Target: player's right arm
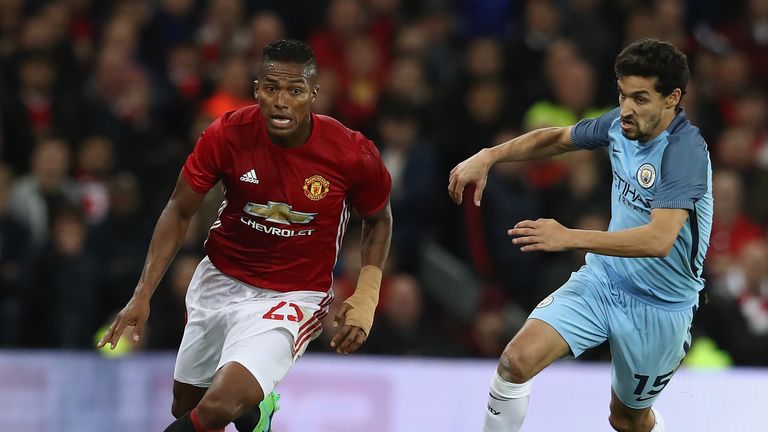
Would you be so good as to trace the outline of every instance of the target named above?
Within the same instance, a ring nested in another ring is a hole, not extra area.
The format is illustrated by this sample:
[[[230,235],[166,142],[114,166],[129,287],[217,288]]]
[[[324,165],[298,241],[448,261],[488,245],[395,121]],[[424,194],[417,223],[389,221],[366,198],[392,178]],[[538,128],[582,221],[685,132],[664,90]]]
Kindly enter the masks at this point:
[[[471,157],[457,165],[450,173],[448,191],[454,202],[461,205],[464,190],[467,185],[471,183],[475,185],[474,204],[479,207],[483,191],[485,187],[489,170],[496,162],[507,162],[540,159],[579,149],[573,145],[571,135],[572,127],[553,127],[534,130],[511,140],[490,148],[484,148]]]
[[[161,214],[155,227],[141,276],[132,297],[125,306],[118,314],[109,329],[97,345],[98,348],[103,348],[106,344],[110,344],[110,349],[114,349],[127,325],[134,327],[133,340],[138,341],[148,318],[150,309],[149,302],[162,277],[179,249],[187,231],[191,219],[200,207],[205,195],[197,192],[191,188],[184,176],[180,175],[173,193]]]

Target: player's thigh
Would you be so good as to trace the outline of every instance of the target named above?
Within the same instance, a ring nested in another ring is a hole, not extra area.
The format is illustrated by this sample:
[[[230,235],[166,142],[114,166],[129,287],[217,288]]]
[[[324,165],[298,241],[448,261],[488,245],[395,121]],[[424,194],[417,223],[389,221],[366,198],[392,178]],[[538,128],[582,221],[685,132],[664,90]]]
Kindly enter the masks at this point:
[[[529,316],[529,322],[540,321],[547,324],[560,338],[567,346],[566,354],[570,353],[576,358],[588,349],[592,348],[606,341],[608,336],[606,294],[607,288],[603,279],[585,266],[580,270],[572,274],[570,279],[560,288],[540,302]],[[550,337],[545,340],[543,350],[548,354],[557,347],[563,347],[556,338]],[[530,345],[535,343],[534,337],[525,337],[526,344]],[[552,332],[541,330],[544,335]]]
[[[215,315],[197,317],[195,311],[191,310],[189,314],[190,319],[187,323],[177,355],[174,371],[174,380],[189,385],[206,388],[210,386],[219,363],[222,348],[225,338],[225,330],[222,325],[217,325]]]
[[[691,340],[690,328],[694,310],[688,309],[675,311],[662,309],[642,302],[624,293],[622,301],[624,310],[617,310],[612,314],[610,342],[612,359],[612,387],[618,399],[626,406],[633,409],[649,408],[669,382],[682,361],[690,346]]]
[[[293,352],[293,340],[289,332],[281,328],[276,328],[257,335],[250,335],[236,340],[226,346],[223,351],[220,362],[220,366],[216,373],[211,387],[206,394],[205,398],[211,397],[228,406],[248,407],[258,404],[266,395],[273,391],[275,387],[284,377],[293,365],[294,361]]]
[[[173,387],[173,397],[172,414],[177,418],[192,410],[199,402],[201,400],[207,389],[206,387],[200,387],[174,380]]]
[[[187,311],[187,320],[177,356],[174,372],[174,379],[178,382],[206,388],[210,386],[219,363],[221,353],[227,333],[226,313],[223,308],[229,300],[229,292],[233,282],[219,273],[206,257],[198,266],[190,283],[185,300]]]

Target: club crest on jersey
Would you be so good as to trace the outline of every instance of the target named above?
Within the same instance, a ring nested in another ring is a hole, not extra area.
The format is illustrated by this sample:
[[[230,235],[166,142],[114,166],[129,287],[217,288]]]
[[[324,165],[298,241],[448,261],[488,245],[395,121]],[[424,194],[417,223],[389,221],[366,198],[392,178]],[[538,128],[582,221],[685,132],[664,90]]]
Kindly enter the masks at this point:
[[[303,190],[306,197],[314,201],[317,201],[325,197],[329,191],[330,182],[323,177],[319,175],[313,175],[305,180],[305,182],[303,186]]]
[[[543,308],[548,306],[553,303],[554,299],[554,297],[553,295],[549,295],[539,303],[536,307],[537,308]]]
[[[637,180],[641,186],[646,189],[652,187],[655,182],[656,176],[656,171],[653,165],[649,163],[645,163],[640,166],[637,171],[636,176]]]

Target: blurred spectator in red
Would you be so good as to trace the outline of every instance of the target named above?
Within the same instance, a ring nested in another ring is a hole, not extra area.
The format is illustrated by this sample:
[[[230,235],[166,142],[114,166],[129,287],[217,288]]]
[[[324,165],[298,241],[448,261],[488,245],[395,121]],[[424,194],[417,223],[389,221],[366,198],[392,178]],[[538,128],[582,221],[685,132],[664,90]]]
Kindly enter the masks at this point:
[[[727,350],[736,364],[765,366],[768,362],[768,244],[763,240],[753,240],[745,245],[738,257],[722,276],[715,283],[709,303],[702,308],[696,320],[696,325],[708,335],[714,339],[718,345]]]
[[[469,331],[468,348],[470,355],[481,357],[497,357],[518,330],[522,327],[526,314],[507,298],[504,292],[490,285],[483,290],[479,304]]]
[[[312,111],[316,113],[330,116],[337,117],[337,102],[340,91],[337,74],[332,70],[318,71],[317,84],[320,89],[315,100],[312,104]]]
[[[748,0],[746,14],[736,21],[730,23],[723,28],[723,32],[733,45],[747,53],[751,70],[755,77],[768,76],[768,0]],[[768,84],[765,79],[756,82],[763,90],[768,91]]]
[[[736,100],[735,113],[735,123],[748,129],[754,133],[754,140],[751,147],[750,152],[756,166],[764,169],[768,169],[768,99],[763,93],[756,91],[750,91],[740,95]]]
[[[733,126],[724,129],[717,142],[715,155],[718,166],[736,171],[741,175],[745,174],[755,166],[755,161],[753,151],[753,147],[756,140],[755,133],[747,127]]]
[[[312,35],[310,39],[320,70],[326,69],[333,70],[338,78],[340,91],[337,107],[339,116],[352,128],[360,129],[368,121],[375,110],[376,97],[388,73],[390,49],[393,27],[387,15],[382,15],[372,22],[365,16],[366,11],[358,0],[332,0],[328,8],[326,26]]]
[[[77,153],[74,174],[74,178],[78,181],[81,192],[81,204],[86,222],[90,225],[96,225],[103,221],[109,210],[109,199],[108,182],[114,165],[113,144],[108,138],[101,136],[90,136],[81,141]]]
[[[768,244],[763,240],[753,240],[744,246],[736,263],[728,268],[721,281],[722,285],[721,289],[725,290],[725,294],[735,299],[739,305],[743,316],[746,320],[752,333],[768,336]]]
[[[745,245],[754,240],[762,238],[764,234],[760,226],[743,213],[743,185],[740,177],[736,172],[729,170],[716,170],[713,176],[714,217],[706,263],[706,269],[710,277],[720,277],[741,253]]]
[[[372,39],[360,37],[346,43],[346,82],[339,87],[339,97],[336,105],[338,114],[351,129],[365,129],[375,112],[379,94],[384,82],[386,70],[383,66],[381,57]]]
[[[443,352],[445,347],[441,346],[440,341],[436,335],[431,332],[431,327],[424,325],[424,302],[422,290],[417,279],[409,274],[400,273],[388,277],[386,285],[382,287],[381,299],[374,326],[364,348],[364,352],[372,354],[403,355],[425,355]]]
[[[266,11],[257,13],[251,18],[250,33],[250,42],[248,54],[248,60],[254,68],[261,63],[261,57],[263,49],[271,43],[277,40],[285,38],[285,33],[284,24],[279,15]]]
[[[190,128],[199,112],[201,102],[210,92],[210,81],[204,76],[203,71],[201,53],[193,43],[181,43],[171,48],[168,55],[166,68],[162,76],[164,88],[168,96],[168,109],[166,113],[168,132],[173,136],[175,143],[185,155],[189,152],[187,146],[196,142],[196,137],[189,138],[188,133]]]
[[[217,81],[216,89],[212,95],[204,101],[201,107],[202,111],[210,118],[214,119],[229,111],[235,110],[256,103],[253,94],[252,80],[249,75],[247,62],[242,56],[232,56],[223,62]]]
[[[203,61],[207,68],[213,68],[222,60],[245,53],[248,48],[250,38],[247,29],[243,27],[244,10],[242,0],[212,0],[208,5],[205,15],[204,22],[198,30],[197,41],[202,50]]]
[[[682,0],[654,0],[654,19],[658,33],[656,35],[658,39],[665,40],[673,44],[685,53],[691,53],[693,49],[691,38],[686,30],[686,2]]]
[[[720,115],[726,125],[731,125],[735,123],[736,119],[736,101],[739,96],[749,90],[752,85],[752,78],[746,53],[742,51],[732,51],[720,55],[715,64],[715,77],[716,105]]]
[[[36,141],[53,135],[71,139],[75,134],[74,130],[77,126],[77,110],[69,97],[59,95],[56,88],[57,80],[57,68],[48,55],[38,53],[26,55],[17,63],[18,86],[9,96],[2,99],[2,116],[0,122],[11,126],[3,129],[3,138],[9,145],[3,148],[3,158],[17,172],[27,171],[31,151]]]
[[[16,52],[19,47],[19,41],[24,22],[24,0],[0,0],[0,10],[2,10],[2,14],[0,14],[0,60],[9,59]]]

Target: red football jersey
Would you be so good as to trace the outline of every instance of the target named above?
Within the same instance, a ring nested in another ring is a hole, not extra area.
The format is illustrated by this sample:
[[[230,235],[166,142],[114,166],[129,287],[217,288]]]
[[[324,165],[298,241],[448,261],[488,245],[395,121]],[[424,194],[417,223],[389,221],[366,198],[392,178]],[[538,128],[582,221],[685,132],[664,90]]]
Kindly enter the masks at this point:
[[[204,194],[221,179],[225,189],[225,199],[206,240],[205,249],[213,264],[223,273],[250,285],[283,292],[303,290],[328,291],[332,283],[332,272],[350,216],[350,205],[363,216],[377,213],[387,204],[392,181],[374,144],[358,132],[352,131],[330,117],[312,114],[313,128],[307,143],[295,148],[284,148],[270,142],[259,105],[253,105],[224,115],[212,123],[201,136],[182,169],[182,174],[193,190]]]

